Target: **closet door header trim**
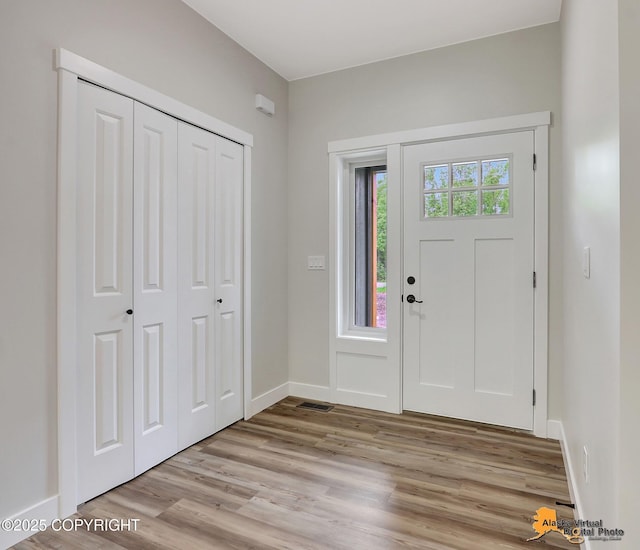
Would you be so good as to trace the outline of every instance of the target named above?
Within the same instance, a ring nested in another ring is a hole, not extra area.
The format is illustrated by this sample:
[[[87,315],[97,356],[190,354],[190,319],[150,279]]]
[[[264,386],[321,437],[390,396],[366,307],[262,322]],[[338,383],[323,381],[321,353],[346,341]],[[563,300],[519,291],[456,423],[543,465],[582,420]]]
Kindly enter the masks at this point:
[[[55,52],[55,69],[60,70],[66,70],[76,75],[80,78],[136,100],[176,118],[199,127],[246,146],[253,147],[253,135],[232,126],[216,118],[113,71],[60,47]]]

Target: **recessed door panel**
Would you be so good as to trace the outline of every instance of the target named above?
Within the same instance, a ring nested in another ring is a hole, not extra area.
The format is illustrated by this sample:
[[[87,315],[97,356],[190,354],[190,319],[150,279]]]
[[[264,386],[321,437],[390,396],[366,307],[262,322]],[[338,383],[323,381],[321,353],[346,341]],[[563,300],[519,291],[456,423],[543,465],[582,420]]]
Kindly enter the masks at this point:
[[[474,384],[475,391],[512,396],[514,392],[514,371],[513,366],[516,362],[515,350],[517,326],[512,323],[515,307],[515,292],[514,283],[516,279],[515,266],[516,259],[514,239],[476,239],[475,244],[475,370]]]
[[[238,174],[241,167],[242,152],[241,147],[229,143],[225,140],[221,145],[217,160],[217,182],[218,202],[217,223],[219,243],[218,283],[222,285],[233,284],[237,282],[236,274],[239,267],[239,255],[235,253],[239,249],[238,234],[240,227],[238,220],[238,201],[241,201],[241,196],[238,192],[241,188]]]
[[[120,342],[121,331],[95,335],[94,346],[95,353],[94,357],[93,390],[96,399],[94,415],[95,423],[95,450],[96,454],[104,451],[115,445],[121,444],[119,427],[122,422],[122,410],[119,387],[122,379],[123,361]]]
[[[192,144],[190,151],[192,155],[193,169],[192,178],[183,183],[192,187],[190,191],[193,200],[192,229],[193,233],[192,282],[193,287],[209,287],[210,257],[212,253],[210,246],[212,236],[211,231],[211,217],[212,217],[210,196],[213,192],[211,187],[212,161],[211,151],[196,144]]]
[[[192,360],[192,402],[191,411],[195,412],[209,405],[207,393],[207,372],[210,367],[208,350],[210,347],[210,330],[207,316],[193,319],[192,324],[192,348],[191,352]]]
[[[144,126],[140,129],[143,133],[143,150],[141,155],[143,164],[141,184],[143,188],[141,210],[137,214],[143,216],[142,224],[143,274],[143,292],[160,290],[162,286],[162,277],[164,269],[163,258],[165,232],[163,227],[165,202],[164,197],[165,185],[169,184],[164,173],[164,160],[166,144],[161,130]]]
[[[143,435],[147,435],[152,431],[159,429],[163,426],[164,398],[163,392],[164,386],[163,382],[165,365],[164,358],[164,350],[165,346],[162,323],[143,327],[143,355],[144,385],[143,389],[144,405]]]
[[[234,343],[237,337],[235,317],[234,313],[226,313],[220,316],[219,330],[220,334],[221,353],[222,361],[220,362],[219,391],[220,399],[225,399],[230,397],[235,394],[237,375],[237,369],[233,368],[238,364],[235,355],[236,347]]]
[[[434,240],[420,242],[420,267],[419,276],[426,288],[438,289],[430,295],[426,308],[441,311],[443,315],[435,316],[427,315],[417,307],[411,307],[410,315],[419,317],[420,331],[420,351],[419,384],[452,388],[455,384],[456,341],[459,333],[459,321],[455,305],[456,301],[456,251],[455,242],[451,240]]]
[[[126,246],[123,240],[123,230],[126,226],[123,219],[125,215],[123,199],[128,191],[125,187],[128,183],[122,172],[122,158],[126,135],[123,125],[131,123],[123,118],[95,111],[95,174],[94,181],[94,260],[95,294],[123,292],[123,265]]]

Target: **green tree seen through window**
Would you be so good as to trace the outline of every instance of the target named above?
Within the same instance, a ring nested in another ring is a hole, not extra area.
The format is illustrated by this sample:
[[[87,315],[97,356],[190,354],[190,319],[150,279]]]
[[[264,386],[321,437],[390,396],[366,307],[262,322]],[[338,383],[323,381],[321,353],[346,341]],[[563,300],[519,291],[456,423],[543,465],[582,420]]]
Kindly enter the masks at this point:
[[[375,182],[377,186],[377,270],[377,278],[378,282],[386,282],[387,266],[387,174],[381,172],[377,174],[377,181]]]

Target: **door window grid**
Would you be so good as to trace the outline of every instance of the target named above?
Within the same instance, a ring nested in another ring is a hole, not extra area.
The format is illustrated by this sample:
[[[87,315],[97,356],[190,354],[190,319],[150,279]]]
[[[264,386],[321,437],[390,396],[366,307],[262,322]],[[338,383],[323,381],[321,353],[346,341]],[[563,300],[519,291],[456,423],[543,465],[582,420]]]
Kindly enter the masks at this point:
[[[485,216],[503,216],[511,213],[511,199],[510,195],[511,185],[510,157],[493,157],[489,158],[423,165],[423,194],[424,198],[423,215],[425,219],[454,217],[459,218]]]

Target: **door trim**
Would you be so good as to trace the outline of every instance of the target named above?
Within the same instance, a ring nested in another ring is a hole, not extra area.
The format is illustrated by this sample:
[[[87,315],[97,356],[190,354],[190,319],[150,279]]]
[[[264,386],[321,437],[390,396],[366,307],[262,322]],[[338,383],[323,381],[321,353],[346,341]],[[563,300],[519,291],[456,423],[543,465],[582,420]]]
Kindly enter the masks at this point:
[[[534,149],[537,159],[537,166],[534,175],[534,268],[537,274],[537,283],[534,298],[534,388],[536,392],[536,404],[534,411],[533,434],[539,437],[547,437],[548,401],[548,319],[549,181],[549,127],[551,123],[551,111],[532,113],[418,129],[339,140],[328,143],[330,167],[330,297],[329,340],[331,369],[330,390],[333,400],[340,403],[341,393],[337,391],[336,368],[336,353],[345,342],[345,338],[338,338],[336,327],[341,305],[340,293],[342,256],[341,237],[336,228],[336,222],[340,217],[342,206],[339,192],[343,177],[343,166],[352,159],[364,156],[368,153],[386,150],[389,178],[395,177],[402,181],[400,166],[396,166],[392,176],[391,159],[400,159],[401,147],[409,144],[530,130],[534,130]],[[347,343],[352,347],[357,347],[360,354],[383,356],[378,349],[379,342],[350,336]],[[401,349],[393,350],[395,357],[388,357],[387,368],[397,369],[393,379],[402,380]],[[395,410],[397,402],[402,404],[401,385],[376,409]],[[359,395],[354,387],[352,394]]]
[[[338,153],[379,148],[394,144],[406,145],[416,143],[461,137],[471,137],[486,134],[502,133],[511,131],[534,130],[551,124],[551,111],[542,111],[533,113],[458,123],[409,130],[333,141],[328,143],[328,153]]]
[[[179,119],[241,144],[244,148],[244,221],[243,326],[244,414],[246,419],[251,416],[252,381],[251,344],[251,222],[250,218],[251,178],[251,155],[253,136],[213,117],[64,49],[55,50],[55,68],[58,73],[57,225],[57,294],[56,317],[57,368],[58,518],[67,517],[77,511],[76,400],[76,377],[77,367],[76,344],[77,313],[76,288],[76,248],[77,226],[76,220],[77,92],[79,78],[141,102]]]

